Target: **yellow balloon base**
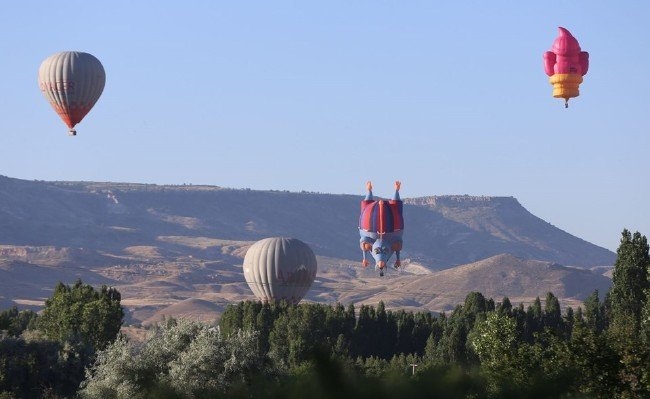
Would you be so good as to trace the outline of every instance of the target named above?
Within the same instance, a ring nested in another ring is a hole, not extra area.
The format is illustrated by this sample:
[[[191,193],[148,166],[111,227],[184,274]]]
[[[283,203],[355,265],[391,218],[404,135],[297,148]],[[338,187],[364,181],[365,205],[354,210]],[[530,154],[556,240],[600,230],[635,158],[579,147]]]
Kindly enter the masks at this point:
[[[583,81],[583,76],[576,74],[555,74],[549,78],[549,82],[553,85],[553,97],[558,98],[564,98],[567,103],[569,98],[571,98],[579,96],[579,86]]]

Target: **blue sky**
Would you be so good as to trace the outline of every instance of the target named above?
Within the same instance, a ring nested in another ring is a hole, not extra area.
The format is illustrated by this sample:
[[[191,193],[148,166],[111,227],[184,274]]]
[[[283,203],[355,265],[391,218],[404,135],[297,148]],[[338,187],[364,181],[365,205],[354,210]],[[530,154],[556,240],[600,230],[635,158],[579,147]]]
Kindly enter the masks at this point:
[[[615,251],[623,227],[650,235],[649,128],[650,58],[648,54],[650,3],[638,1],[615,2],[415,1],[115,1],[108,2],[72,1],[63,2],[27,1],[6,3],[0,16],[0,48],[4,80],[0,106],[3,121],[0,139],[0,174],[21,179],[106,181],[167,184],[207,184],[234,188],[271,189],[364,195],[364,182],[372,179],[378,196],[390,196],[394,179],[403,180],[402,197],[453,194],[514,196],[531,212],[569,233]],[[91,113],[77,126],[78,137],[67,137],[67,130],[37,88],[37,70],[43,59],[62,50],[86,51],[101,59],[108,77],[104,93]],[[570,101],[570,109],[551,97],[552,89],[543,70],[542,55],[556,39],[558,25],[568,28],[590,54],[590,69],[581,87],[581,96]]]

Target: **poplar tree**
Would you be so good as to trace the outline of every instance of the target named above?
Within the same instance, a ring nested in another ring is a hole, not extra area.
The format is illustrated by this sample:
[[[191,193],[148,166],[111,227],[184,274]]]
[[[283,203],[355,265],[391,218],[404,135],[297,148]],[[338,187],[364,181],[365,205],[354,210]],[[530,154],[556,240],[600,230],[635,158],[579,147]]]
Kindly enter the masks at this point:
[[[623,392],[621,397],[642,397],[649,394],[647,380],[647,371],[650,367],[649,356],[650,351],[644,343],[642,337],[642,314],[648,300],[647,296],[650,286],[648,279],[648,269],[650,265],[649,249],[646,237],[637,232],[632,235],[628,230],[624,228],[613,272],[612,288],[609,293],[611,311],[608,335],[611,343],[620,358],[621,369],[619,377],[623,385]]]
[[[601,303],[599,297],[599,291],[596,289],[590,296],[585,299],[584,304],[585,308],[586,326],[588,328],[599,335],[605,328],[606,323],[605,316],[605,307],[604,303]]]
[[[552,293],[548,291],[545,301],[545,305],[543,317],[544,326],[554,332],[558,336],[562,335],[565,327],[562,319],[561,310],[558,298]]]
[[[634,332],[639,332],[642,309],[646,301],[646,292],[650,286],[648,279],[648,269],[650,265],[649,249],[646,237],[637,232],[633,235],[625,228],[617,252],[610,295],[612,311],[613,323],[631,322]]]

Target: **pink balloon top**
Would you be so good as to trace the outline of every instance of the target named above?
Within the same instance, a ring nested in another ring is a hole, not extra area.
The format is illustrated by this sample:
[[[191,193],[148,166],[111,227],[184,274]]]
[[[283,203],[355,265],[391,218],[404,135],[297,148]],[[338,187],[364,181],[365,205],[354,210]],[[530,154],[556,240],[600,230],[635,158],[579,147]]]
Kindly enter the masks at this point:
[[[578,42],[567,29],[559,26],[559,36],[556,38],[550,51],[544,52],[544,63],[545,71],[548,76],[552,76],[555,74],[578,74],[583,76],[587,73],[589,65],[589,53],[582,51]]]

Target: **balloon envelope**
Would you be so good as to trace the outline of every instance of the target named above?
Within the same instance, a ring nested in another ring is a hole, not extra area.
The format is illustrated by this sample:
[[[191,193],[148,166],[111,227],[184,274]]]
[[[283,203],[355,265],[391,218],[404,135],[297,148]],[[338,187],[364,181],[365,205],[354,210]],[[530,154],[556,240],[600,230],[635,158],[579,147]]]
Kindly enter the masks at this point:
[[[261,240],[253,244],[248,250],[245,256],[243,265],[244,275],[249,286],[258,299],[265,302],[284,300],[297,305],[309,289],[315,278],[317,270],[317,263],[314,253],[308,245],[296,238],[273,237]]]
[[[589,54],[582,50],[576,38],[565,28],[559,27],[559,35],[555,40],[550,51],[545,52],[543,56],[545,73],[549,76],[549,81],[553,86],[553,98],[565,98],[565,107],[568,107],[568,99],[579,96],[579,87],[583,80],[583,76],[587,73],[589,66]]]
[[[47,58],[41,63],[38,73],[39,86],[43,94],[60,117],[70,130],[71,135],[77,134],[73,127],[80,122],[93,107],[101,95],[105,85],[105,71],[99,60],[92,55],[84,52],[65,51],[57,53]]]

